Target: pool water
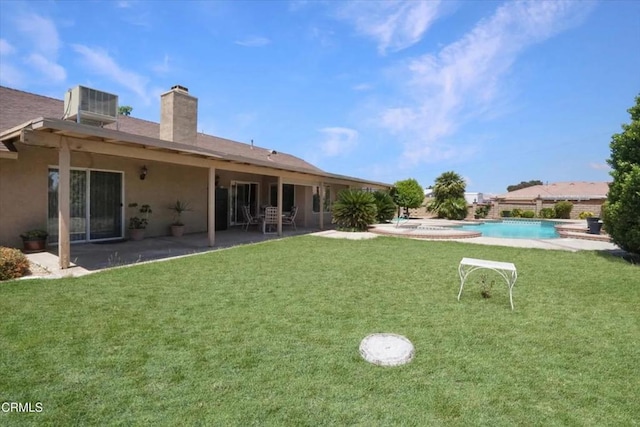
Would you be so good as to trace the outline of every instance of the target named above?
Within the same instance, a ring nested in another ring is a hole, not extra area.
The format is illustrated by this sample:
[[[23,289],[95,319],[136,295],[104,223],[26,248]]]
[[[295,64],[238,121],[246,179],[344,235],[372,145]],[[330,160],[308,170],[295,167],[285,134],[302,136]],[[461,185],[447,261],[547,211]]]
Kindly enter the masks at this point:
[[[481,224],[469,225],[465,225],[457,228],[464,230],[475,231],[481,232],[483,237],[521,238],[536,239],[549,239],[558,238],[559,236],[555,229],[556,222],[548,221],[514,221],[504,220],[500,222],[489,222]]]

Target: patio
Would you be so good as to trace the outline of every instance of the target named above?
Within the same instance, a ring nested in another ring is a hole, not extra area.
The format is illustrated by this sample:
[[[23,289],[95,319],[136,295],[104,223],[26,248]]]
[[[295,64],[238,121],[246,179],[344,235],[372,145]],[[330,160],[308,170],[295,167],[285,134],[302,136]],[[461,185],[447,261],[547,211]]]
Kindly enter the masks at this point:
[[[247,244],[311,233],[320,231],[316,228],[306,228],[300,227],[296,230],[289,227],[284,227],[282,237],[275,234],[263,234],[259,228],[252,227],[246,232],[239,226],[216,232],[215,247],[208,247],[207,233],[198,233],[190,234],[179,237],[166,236],[146,238],[140,241],[125,240],[71,244],[71,259],[72,265],[69,269],[63,270],[58,268],[58,246],[50,246],[46,252],[36,253],[27,255],[30,261],[42,268],[41,274],[34,274],[30,276],[43,275],[52,277],[71,276],[80,276],[97,270],[189,255]]]

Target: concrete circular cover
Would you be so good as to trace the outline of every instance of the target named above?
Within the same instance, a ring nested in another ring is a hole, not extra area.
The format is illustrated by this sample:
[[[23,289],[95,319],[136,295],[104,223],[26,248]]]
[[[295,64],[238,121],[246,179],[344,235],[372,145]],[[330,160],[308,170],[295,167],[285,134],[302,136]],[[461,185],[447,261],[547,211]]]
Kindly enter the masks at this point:
[[[366,337],[361,341],[359,349],[361,356],[367,361],[373,364],[384,366],[398,366],[410,362],[414,355],[414,345],[405,337],[400,335],[387,333],[376,333]]]

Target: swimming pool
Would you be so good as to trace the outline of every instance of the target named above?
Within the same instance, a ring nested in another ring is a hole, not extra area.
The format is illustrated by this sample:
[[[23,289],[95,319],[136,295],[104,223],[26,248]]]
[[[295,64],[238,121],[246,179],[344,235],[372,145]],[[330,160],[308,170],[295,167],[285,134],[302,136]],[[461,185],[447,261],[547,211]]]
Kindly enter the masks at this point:
[[[532,221],[504,220],[499,222],[488,222],[480,224],[468,225],[464,225],[456,228],[464,230],[481,232],[483,237],[490,237],[540,239],[547,239],[560,238],[555,229],[556,222],[548,221]]]

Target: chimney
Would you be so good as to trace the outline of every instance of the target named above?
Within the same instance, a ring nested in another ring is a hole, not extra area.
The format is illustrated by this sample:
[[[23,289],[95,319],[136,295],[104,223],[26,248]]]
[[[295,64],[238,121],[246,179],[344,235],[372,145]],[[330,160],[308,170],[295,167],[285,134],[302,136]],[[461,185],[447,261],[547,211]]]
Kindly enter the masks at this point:
[[[161,94],[160,139],[191,145],[196,145],[197,133],[197,99],[189,94],[187,88],[179,85],[174,85],[169,92]]]

